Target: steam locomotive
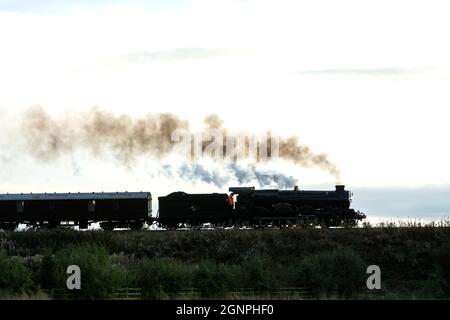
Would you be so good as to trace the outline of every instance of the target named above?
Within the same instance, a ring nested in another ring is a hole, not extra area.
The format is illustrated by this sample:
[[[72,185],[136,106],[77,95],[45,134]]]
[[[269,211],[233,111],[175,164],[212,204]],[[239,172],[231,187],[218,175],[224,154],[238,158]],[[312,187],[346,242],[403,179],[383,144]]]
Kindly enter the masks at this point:
[[[350,208],[351,192],[346,190],[344,186],[338,185],[335,190],[329,191],[301,190],[297,187],[291,190],[264,189],[259,191],[253,187],[233,187],[229,189],[233,198],[230,205],[230,196],[225,193],[193,194],[182,192],[175,192],[163,197],[158,197],[159,207],[157,218],[152,216],[152,195],[148,192],[83,193],[23,194],[0,194],[0,230],[15,230],[20,223],[33,227],[45,227],[52,228],[63,225],[76,226],[85,230],[91,223],[98,223],[103,230],[112,230],[116,228],[127,228],[138,231],[146,224],[153,224],[166,229],[211,227],[216,228],[235,227],[239,228],[286,227],[312,225],[320,224],[325,227],[347,225],[354,225],[366,217],[363,213]]]
[[[350,208],[351,194],[343,185],[338,185],[334,191],[320,191],[300,190],[297,186],[292,190],[267,189],[257,190],[252,187],[233,187],[228,190],[237,195],[234,207],[230,206],[227,194],[189,194],[182,192],[176,192],[164,197],[159,197],[159,213],[157,222],[160,226],[171,229],[183,227],[190,228],[199,228],[206,224],[219,228],[224,227],[284,227],[319,224],[325,227],[347,225],[353,225],[366,217],[363,213]]]

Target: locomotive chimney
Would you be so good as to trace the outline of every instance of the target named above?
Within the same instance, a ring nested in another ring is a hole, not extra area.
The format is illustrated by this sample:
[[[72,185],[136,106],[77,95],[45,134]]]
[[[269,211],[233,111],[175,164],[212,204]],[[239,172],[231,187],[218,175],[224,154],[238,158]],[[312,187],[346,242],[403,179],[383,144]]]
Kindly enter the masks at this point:
[[[345,185],[336,185],[335,188],[336,188],[336,192],[340,192],[345,191]]]
[[[294,190],[294,191],[298,191],[299,190],[297,185],[296,187],[295,185]]]

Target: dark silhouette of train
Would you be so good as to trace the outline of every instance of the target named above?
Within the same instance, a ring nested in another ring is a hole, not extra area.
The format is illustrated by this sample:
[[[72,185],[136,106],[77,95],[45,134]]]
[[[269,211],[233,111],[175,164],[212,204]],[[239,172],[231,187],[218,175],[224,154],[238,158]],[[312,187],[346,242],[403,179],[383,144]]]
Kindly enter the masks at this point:
[[[164,197],[159,197],[159,214],[157,220],[160,226],[171,229],[186,227],[187,228],[199,228],[207,223],[214,227],[283,227],[319,224],[325,227],[347,225],[353,225],[366,217],[363,213],[350,208],[351,200],[351,193],[342,185],[338,185],[334,191],[300,190],[297,186],[292,190],[286,190],[270,189],[256,190],[252,187],[234,187],[228,189],[237,196],[234,208],[228,203],[228,194],[189,194],[182,192],[176,192]]]
[[[152,217],[152,195],[148,192],[85,193],[23,194],[0,194],[0,229],[15,230],[20,223],[35,227],[56,227],[62,225],[73,225],[84,229],[93,223],[99,223],[103,230],[112,230],[116,228],[128,228],[135,230],[143,228],[144,224],[155,224],[160,227],[169,229],[210,227],[215,228],[235,227],[240,228],[286,227],[316,225],[326,227],[347,225],[352,226],[366,217],[363,213],[350,208],[352,193],[339,184],[333,191],[301,190],[297,187],[292,190],[267,189],[257,190],[252,187],[234,187],[229,189],[236,197],[236,203],[227,193],[190,194],[183,192],[175,192],[163,197],[158,197],[159,209],[156,217]]]
[[[115,193],[61,193],[29,194],[0,194],[0,228],[6,230],[15,230],[19,223],[34,227],[56,227],[62,224],[76,225],[85,230],[92,223],[99,222],[102,229],[109,230],[116,228],[130,228],[134,230],[141,229],[145,223],[151,221],[152,207],[152,200],[150,192],[119,192]]]

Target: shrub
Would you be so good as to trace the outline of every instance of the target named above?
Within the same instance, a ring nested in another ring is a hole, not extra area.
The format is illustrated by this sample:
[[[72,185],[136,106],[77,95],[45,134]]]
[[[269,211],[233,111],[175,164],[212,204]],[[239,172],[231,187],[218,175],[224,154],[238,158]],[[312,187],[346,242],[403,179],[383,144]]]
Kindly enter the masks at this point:
[[[50,289],[58,287],[58,268],[57,263],[55,258],[52,254],[48,253],[43,256],[39,267],[36,273],[35,277],[35,281],[39,284],[41,288]]]
[[[75,290],[71,292],[74,298],[89,299],[103,299],[110,298],[113,292],[122,287],[125,282],[126,276],[126,271],[121,266],[113,264],[110,260],[107,250],[103,247],[88,245],[80,245],[61,250],[56,253],[54,259],[54,263],[50,258],[42,261],[53,269],[56,263],[56,279],[58,284],[57,288],[67,290],[66,283],[67,277],[66,270],[69,265],[79,265],[81,272],[81,290]],[[45,272],[45,266],[41,269]],[[50,277],[48,281],[54,281]]]
[[[151,299],[160,298],[163,293],[174,293],[191,286],[192,284],[192,268],[190,265],[171,258],[153,258],[151,259],[144,259],[138,262],[132,267],[135,284],[143,290],[145,298]]]
[[[242,281],[241,286],[262,290],[272,288],[274,283],[272,282],[275,273],[275,269],[272,265],[267,259],[263,259],[258,257],[254,257],[243,261],[241,275]]]
[[[328,294],[336,292],[340,295],[349,296],[358,292],[364,287],[366,276],[366,267],[362,259],[355,253],[351,250],[346,248],[342,248],[331,251],[327,251],[306,257],[301,263],[299,267],[299,282],[303,283],[315,291]]]
[[[0,288],[3,292],[18,293],[22,293],[28,290],[32,287],[33,283],[31,273],[23,264],[18,257],[10,257],[0,251]]]
[[[205,260],[205,261],[200,262],[196,268],[194,276],[194,281],[195,287],[197,287],[203,295],[210,296],[225,292],[228,290],[233,289],[238,285],[239,267],[235,265],[227,265],[220,263],[214,263],[214,262]]]

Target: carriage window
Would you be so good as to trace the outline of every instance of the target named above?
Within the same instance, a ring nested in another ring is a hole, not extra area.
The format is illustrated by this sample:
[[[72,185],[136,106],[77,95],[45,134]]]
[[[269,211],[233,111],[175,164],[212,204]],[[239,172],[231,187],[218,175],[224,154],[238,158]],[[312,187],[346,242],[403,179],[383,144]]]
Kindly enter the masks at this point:
[[[19,201],[17,202],[16,203],[16,209],[17,213],[23,213],[24,211],[24,201]]]
[[[95,212],[95,207],[96,203],[95,200],[91,200],[89,201],[88,202],[88,212]]]

